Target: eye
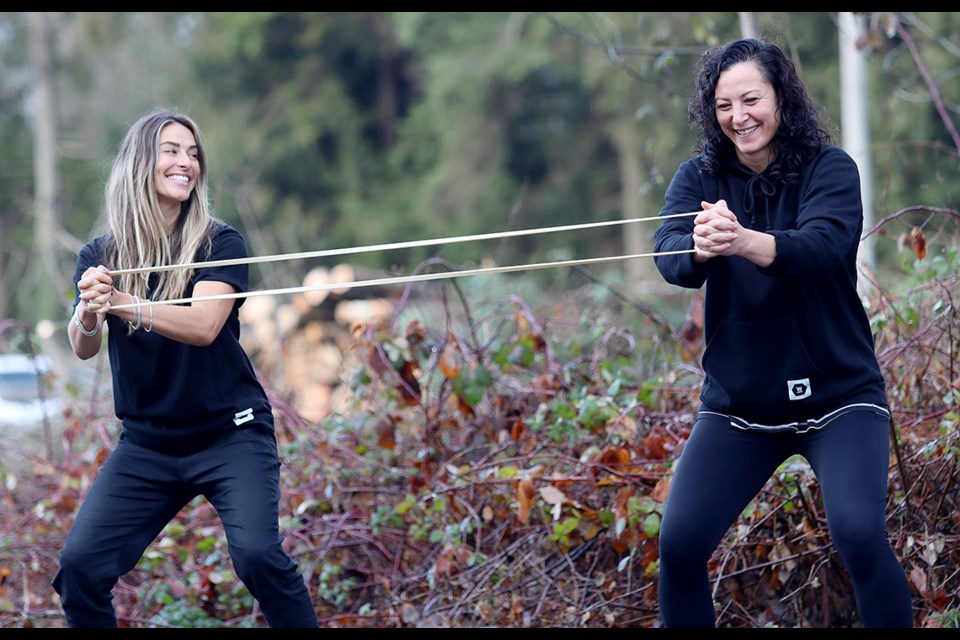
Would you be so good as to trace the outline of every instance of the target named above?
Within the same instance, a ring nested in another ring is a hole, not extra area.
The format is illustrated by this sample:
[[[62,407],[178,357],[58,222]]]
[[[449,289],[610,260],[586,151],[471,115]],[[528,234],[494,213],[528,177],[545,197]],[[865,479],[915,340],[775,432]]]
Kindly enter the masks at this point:
[[[760,99],[759,97],[750,97],[745,100],[746,105],[752,105],[758,103]]]
[[[731,105],[727,103],[716,104],[716,110],[719,111],[723,111],[731,109]]]

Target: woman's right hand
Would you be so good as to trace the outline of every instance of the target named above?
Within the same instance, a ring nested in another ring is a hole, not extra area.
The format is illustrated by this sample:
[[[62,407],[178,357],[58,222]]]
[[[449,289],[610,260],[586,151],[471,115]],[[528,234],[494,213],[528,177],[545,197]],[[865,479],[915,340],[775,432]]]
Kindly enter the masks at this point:
[[[727,207],[725,201],[721,199],[714,203],[705,202],[700,203],[704,210],[695,217],[694,224],[693,236],[697,262],[701,263],[713,257],[721,255],[730,255],[741,228],[735,215]]]
[[[105,266],[100,266],[88,268],[80,279],[77,284],[80,294],[81,306],[88,312],[97,314],[101,321],[109,309],[114,290],[113,280]]]

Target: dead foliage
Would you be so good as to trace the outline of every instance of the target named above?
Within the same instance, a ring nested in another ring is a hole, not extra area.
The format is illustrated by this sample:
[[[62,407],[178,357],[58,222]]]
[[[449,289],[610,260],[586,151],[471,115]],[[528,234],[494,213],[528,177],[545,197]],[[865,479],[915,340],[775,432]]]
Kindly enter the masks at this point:
[[[536,315],[522,299],[510,295],[484,317],[434,331],[415,318],[398,327],[383,323],[353,326],[340,384],[350,393],[341,410],[321,421],[306,420],[266,379],[276,409],[278,442],[283,456],[281,526],[289,550],[305,576],[324,627],[657,627],[658,519],[670,484],[672,466],[688,435],[698,396],[698,305],[676,332],[651,325],[659,340],[636,339],[629,330],[565,315],[562,309]],[[960,609],[960,502],[957,413],[960,379],[956,366],[960,329],[955,304],[957,264],[954,252],[950,268],[918,281],[907,295],[895,296],[876,288],[870,307],[894,412],[888,515],[890,539],[910,579],[917,627],[957,626]],[[816,479],[802,458],[787,460],[728,533],[709,565],[720,627],[859,627],[850,582],[831,544]],[[65,626],[51,586],[60,547],[79,503],[114,441],[117,426],[111,417],[79,414],[76,407],[64,414],[65,455],[59,462],[36,457],[28,473],[2,492],[0,550],[0,621],[7,627]],[[200,498],[179,514],[114,591],[121,626],[266,626],[255,604],[233,573],[216,513]],[[933,253],[914,231],[910,245]]]

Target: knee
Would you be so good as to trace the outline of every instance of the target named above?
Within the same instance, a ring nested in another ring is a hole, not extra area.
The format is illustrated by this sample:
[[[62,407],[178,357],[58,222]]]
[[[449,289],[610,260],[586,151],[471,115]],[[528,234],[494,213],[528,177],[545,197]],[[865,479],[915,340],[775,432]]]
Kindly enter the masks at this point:
[[[230,553],[237,575],[243,582],[248,584],[255,583],[257,578],[277,571],[283,567],[283,562],[291,562],[278,545],[263,544],[230,549]]]
[[[704,536],[702,523],[673,519],[664,519],[659,534],[659,553],[662,565],[699,564],[706,563],[713,550],[710,540]]]
[[[869,568],[874,565],[877,558],[890,550],[885,528],[871,525],[864,520],[852,520],[846,522],[836,523],[831,528],[831,536],[833,543],[842,559],[851,571],[857,571],[859,567]]]
[[[59,573],[64,576],[89,575],[96,572],[102,573],[107,565],[100,556],[89,549],[79,540],[69,538],[61,551],[59,561]]]

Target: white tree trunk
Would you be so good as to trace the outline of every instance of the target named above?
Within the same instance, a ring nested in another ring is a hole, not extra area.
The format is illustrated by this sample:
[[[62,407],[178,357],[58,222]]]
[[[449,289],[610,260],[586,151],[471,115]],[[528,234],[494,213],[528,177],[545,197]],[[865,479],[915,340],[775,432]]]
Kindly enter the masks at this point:
[[[45,12],[30,12],[29,52],[34,76],[33,82],[34,170],[35,179],[34,236],[37,273],[24,275],[37,284],[34,302],[39,318],[53,319],[56,310],[55,303],[61,292],[55,248],[57,176],[56,165],[56,121],[54,107],[54,83],[50,52],[51,37],[50,15]]]
[[[874,221],[872,190],[872,175],[870,157],[869,115],[867,105],[866,63],[865,54],[856,47],[857,38],[864,29],[862,18],[851,12],[838,12],[841,96],[841,123],[842,145],[857,163],[861,178],[861,193],[864,211],[864,229],[871,227]],[[873,235],[861,242],[858,256],[861,272],[872,273],[875,263],[875,253]],[[858,281],[861,295],[866,295],[872,287],[869,278],[860,277]]]

